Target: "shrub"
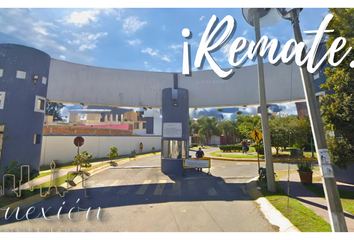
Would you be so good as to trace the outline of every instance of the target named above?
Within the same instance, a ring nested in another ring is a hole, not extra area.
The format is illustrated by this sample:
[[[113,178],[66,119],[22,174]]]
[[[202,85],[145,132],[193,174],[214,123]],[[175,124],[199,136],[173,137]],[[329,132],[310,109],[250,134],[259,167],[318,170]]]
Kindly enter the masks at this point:
[[[196,147],[198,147],[198,143],[191,143],[191,148]]]
[[[6,174],[13,174],[15,177],[15,183],[17,187],[21,178],[21,167],[17,160],[15,159],[14,159],[10,161],[10,165],[4,168],[3,172],[4,176]],[[9,189],[13,187],[13,177],[9,177],[5,178],[5,188]],[[32,179],[38,176],[39,174],[38,170],[34,169],[30,170],[30,179]],[[24,172],[23,170],[23,174],[22,178],[24,180],[20,183],[22,184],[26,183],[28,179],[28,173],[27,169],[25,168],[26,169]],[[2,182],[1,185],[2,187]]]
[[[82,153],[76,156],[75,155],[75,159],[73,163],[71,164],[79,166],[80,168],[77,167],[77,171],[81,171],[81,168],[87,166],[92,165],[88,163],[84,163],[85,160],[89,160],[93,157],[91,153],[90,155],[87,151],[83,151]]]
[[[242,145],[223,145],[219,146],[220,150],[222,150],[224,152],[230,152],[235,151],[233,152],[238,151],[238,152],[242,151]]]
[[[151,150],[154,155],[156,150],[155,147],[152,147],[152,150]]]
[[[309,161],[297,161],[297,165],[299,173],[300,172],[312,172],[312,163]]]
[[[114,146],[110,148],[110,152],[107,154],[107,158],[108,156],[111,160],[117,158],[118,156],[118,149]]]

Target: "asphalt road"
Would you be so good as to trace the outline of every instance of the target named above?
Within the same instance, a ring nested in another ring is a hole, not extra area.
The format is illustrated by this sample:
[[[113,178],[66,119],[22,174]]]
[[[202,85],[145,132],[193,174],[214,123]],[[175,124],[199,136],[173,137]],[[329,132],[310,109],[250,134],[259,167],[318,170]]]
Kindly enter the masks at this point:
[[[104,171],[89,178],[86,182],[87,198],[81,184],[70,190],[63,198],[58,195],[34,205],[36,209],[29,217],[42,216],[42,207],[47,215],[55,218],[49,221],[42,218],[31,220],[17,221],[13,215],[10,220],[1,220],[0,225],[0,230],[25,231],[66,231],[107,232],[221,232],[270,232],[275,230],[263,216],[257,206],[249,197],[245,190],[245,184],[248,179],[257,176],[257,163],[246,162],[212,161],[211,176],[207,176],[205,168],[203,172],[189,171],[185,177],[174,175],[167,176],[160,172],[160,155],[135,160]],[[70,215],[73,219],[77,213],[77,207],[84,209],[91,207],[88,216],[93,216],[87,220],[86,211],[81,210],[77,218],[73,220],[68,219],[68,212],[73,208]],[[288,164],[275,163],[275,170],[284,170],[288,168]],[[92,212],[99,207],[101,208],[98,218],[106,217],[101,220],[97,220],[97,212]],[[23,217],[27,209],[22,209],[19,216]],[[58,216],[65,219],[59,221]],[[191,155],[195,155],[191,150]],[[214,150],[210,149],[204,152]]]

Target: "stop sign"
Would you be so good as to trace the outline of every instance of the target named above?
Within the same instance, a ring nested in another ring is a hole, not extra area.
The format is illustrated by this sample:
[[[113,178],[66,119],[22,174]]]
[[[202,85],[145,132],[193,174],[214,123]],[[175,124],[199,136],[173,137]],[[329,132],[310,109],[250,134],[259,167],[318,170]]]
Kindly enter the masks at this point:
[[[80,136],[79,136],[75,138],[74,141],[74,145],[78,147],[81,147],[84,143],[84,138]]]

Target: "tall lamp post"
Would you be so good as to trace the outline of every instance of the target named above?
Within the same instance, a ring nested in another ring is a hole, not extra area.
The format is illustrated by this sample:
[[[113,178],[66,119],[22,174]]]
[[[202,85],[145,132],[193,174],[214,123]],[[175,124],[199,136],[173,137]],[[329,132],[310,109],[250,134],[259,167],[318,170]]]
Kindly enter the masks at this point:
[[[304,64],[300,69],[304,91],[310,119],[317,155],[323,182],[323,186],[328,208],[329,216],[333,232],[348,232],[340,199],[336,182],[331,164],[329,160],[328,150],[324,128],[322,121],[318,102],[316,98],[311,74],[307,70]],[[287,20],[291,21],[293,26],[294,36],[297,43],[303,42],[303,40],[299,24],[299,14],[302,9],[296,8],[278,8],[277,10],[280,16]],[[303,49],[302,56],[305,56],[305,51]],[[328,159],[328,161],[324,161],[324,159]]]
[[[261,113],[262,130],[263,134],[264,152],[265,160],[266,164],[267,184],[268,191],[272,192],[276,192],[276,186],[275,182],[273,161],[272,156],[270,136],[268,115],[265,90],[264,73],[263,62],[262,58],[258,53],[257,58],[258,77],[259,93],[259,97]],[[273,19],[269,19],[267,15],[272,11],[275,11],[268,8],[243,8],[242,12],[245,19],[255,30],[256,42],[259,42],[260,38],[260,19],[263,18],[267,21],[271,21],[270,22],[265,24],[273,23],[272,22]]]

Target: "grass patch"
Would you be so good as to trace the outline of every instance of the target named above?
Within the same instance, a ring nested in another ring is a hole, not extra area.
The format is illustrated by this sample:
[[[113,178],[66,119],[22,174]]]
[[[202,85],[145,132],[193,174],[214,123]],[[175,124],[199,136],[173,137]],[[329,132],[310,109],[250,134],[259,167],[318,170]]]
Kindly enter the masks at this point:
[[[268,192],[266,183],[262,182],[258,182],[258,186],[261,187],[261,191],[268,201],[287,218],[302,232],[331,232],[331,226],[325,220],[303,205],[297,200],[290,197],[289,200],[289,207],[288,204],[288,197],[284,191],[278,183],[276,183],[277,187],[277,193]]]
[[[238,158],[256,158],[258,157],[256,153],[256,155],[236,155],[224,154],[220,154],[224,152],[223,151],[217,151],[210,154],[212,156],[221,157]],[[260,157],[260,159],[264,159],[264,155],[259,155]]]
[[[347,191],[339,189],[338,189],[342,205],[343,209],[353,215],[354,215],[354,192],[352,191]],[[317,195],[323,198],[325,198],[324,190],[322,184],[321,186],[313,184],[311,185],[304,185],[307,189],[311,191]]]

